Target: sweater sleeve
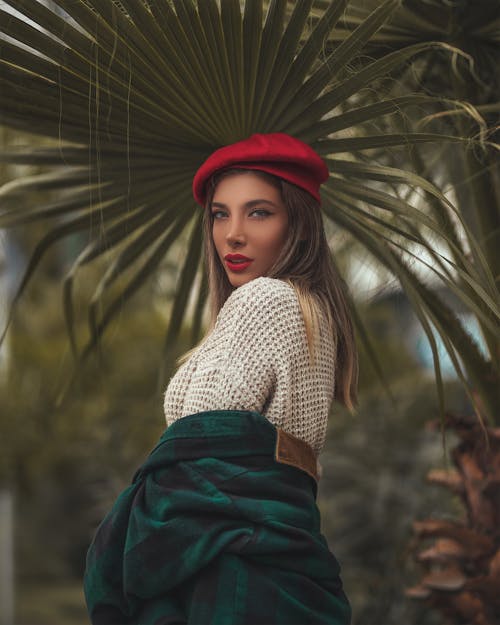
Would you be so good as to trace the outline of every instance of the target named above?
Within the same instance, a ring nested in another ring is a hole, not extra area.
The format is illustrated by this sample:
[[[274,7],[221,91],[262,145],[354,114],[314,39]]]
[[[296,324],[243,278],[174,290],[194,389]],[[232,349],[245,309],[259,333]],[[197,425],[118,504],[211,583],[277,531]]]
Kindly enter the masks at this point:
[[[286,374],[287,369],[291,368],[295,351],[307,349],[301,310],[293,287],[278,279],[260,277],[236,289],[224,304],[191,379],[185,395],[182,410],[183,416],[204,410],[219,409],[238,409],[262,412],[276,390],[276,380]]]

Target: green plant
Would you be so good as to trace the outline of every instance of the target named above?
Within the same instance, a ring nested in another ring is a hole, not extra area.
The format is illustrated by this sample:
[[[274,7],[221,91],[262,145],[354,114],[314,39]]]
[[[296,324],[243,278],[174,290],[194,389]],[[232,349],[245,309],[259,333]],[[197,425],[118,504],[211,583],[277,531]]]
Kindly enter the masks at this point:
[[[380,98],[373,104],[358,103],[379,79],[401,69],[425,51],[450,47],[427,41],[386,54],[360,68],[351,67],[370,40],[398,8],[398,0],[382,2],[331,50],[327,49],[328,38],[345,15],[347,0],[336,0],[319,9],[309,0],[301,0],[290,7],[285,0],[240,3],[236,0],[194,2],[190,0],[152,2],[83,0],[51,2],[50,8],[24,0],[9,0],[8,4],[43,28],[43,32],[2,9],[2,31],[12,39],[1,41],[0,106],[3,124],[48,136],[57,143],[46,148],[9,150],[2,155],[4,162],[46,165],[50,170],[31,179],[13,181],[3,187],[0,227],[15,227],[41,220],[54,223],[36,247],[14,303],[18,300],[45,252],[57,241],[77,232],[86,232],[86,240],[64,280],[64,308],[73,352],[83,358],[93,349],[110,321],[159,266],[178,239],[187,240],[187,251],[179,272],[178,286],[166,338],[167,349],[172,347],[200,266],[200,215],[191,198],[190,183],[194,170],[213,149],[256,132],[285,131],[308,142],[325,157],[332,174],[324,190],[326,216],[349,233],[394,273],[412,298],[432,343],[431,321],[446,335],[433,309],[433,297],[417,280],[402,252],[431,254],[439,278],[468,302],[489,328],[498,314],[494,278],[473,236],[470,253],[463,253],[454,236],[434,216],[389,192],[391,184],[424,189],[468,231],[460,215],[436,187],[410,171],[369,163],[356,156],[382,146],[406,147],[424,142],[464,142],[462,135],[408,131],[390,136],[361,132],[376,120],[412,114],[415,121],[441,104],[437,97],[417,94]],[[90,339],[80,352],[74,330],[73,283],[79,270],[104,255],[109,263],[88,304]],[[60,199],[34,205],[24,200],[28,191],[65,190]],[[202,280],[194,310],[193,341],[199,336],[205,294]],[[456,259],[445,261],[435,252],[434,237],[456,251]],[[465,280],[471,289],[465,294],[458,285]],[[311,30],[311,16],[319,16]]]
[[[482,625],[496,622],[500,614],[499,595],[500,591],[499,564],[500,553],[498,484],[500,467],[498,434],[499,415],[500,349],[497,323],[471,289],[466,275],[461,275],[456,286],[476,303],[468,309],[484,337],[483,350],[468,334],[467,325],[452,312],[452,306],[443,298],[424,290],[424,296],[442,328],[440,333],[448,342],[448,351],[455,354],[457,368],[464,382],[471,385],[473,415],[447,413],[445,426],[458,435],[459,443],[452,452],[455,471],[431,471],[429,481],[445,486],[461,498],[463,512],[454,521],[429,519],[415,523],[415,531],[420,540],[433,539],[435,543],[416,555],[427,571],[418,585],[408,590],[410,596],[423,600],[439,610],[449,622]],[[432,116],[426,122],[443,132],[474,133],[485,138],[498,136],[498,113],[500,109],[500,82],[498,78],[500,18],[497,5],[487,0],[451,2],[440,0],[406,0],[396,12],[392,21],[381,28],[371,41],[368,51],[373,58],[436,38],[461,52],[451,66],[441,50],[428,50],[390,86],[390,92],[399,96],[407,92],[429,95],[437,93],[460,102],[474,115],[465,116],[456,111]],[[414,145],[409,165],[421,176],[448,186],[454,194],[454,202],[469,230],[459,229],[440,203],[428,197],[429,210],[454,238],[458,249],[465,254],[471,246],[471,236],[480,244],[484,264],[493,278],[491,295],[498,306],[498,278],[500,274],[500,169],[496,145],[480,150]],[[361,23],[377,3],[370,0],[353,0],[341,28],[332,34],[331,41],[341,40]],[[449,246],[447,253],[460,267],[461,263],[455,247]],[[478,308],[490,318],[494,325],[486,323]],[[386,151],[380,157],[389,162],[392,156]],[[481,266],[474,257],[476,268]]]

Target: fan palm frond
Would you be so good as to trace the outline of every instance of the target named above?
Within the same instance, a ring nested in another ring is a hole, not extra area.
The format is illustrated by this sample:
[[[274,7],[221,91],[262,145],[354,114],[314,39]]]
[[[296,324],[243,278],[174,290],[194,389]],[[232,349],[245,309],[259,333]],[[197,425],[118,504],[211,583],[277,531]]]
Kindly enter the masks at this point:
[[[159,266],[179,238],[187,240],[186,260],[181,268],[165,344],[169,350],[180,327],[187,298],[194,284],[207,285],[195,279],[200,272],[201,216],[191,196],[191,177],[212,150],[258,132],[287,132],[310,143],[327,161],[332,175],[324,198],[350,212],[349,197],[357,209],[366,200],[385,214],[387,247],[416,244],[428,249],[429,229],[455,250],[454,267],[486,307],[485,320],[496,314],[494,280],[476,245],[474,266],[441,221],[389,196],[390,184],[422,188],[453,212],[453,206],[435,186],[407,171],[364,162],[380,148],[406,149],[423,143],[471,141],[455,133],[406,131],[382,136],[365,129],[390,115],[418,121],[433,111],[453,108],[454,104],[428,95],[403,95],[366,103],[361,97],[376,81],[407,65],[416,56],[431,49],[443,49],[443,43],[428,41],[390,52],[357,67],[354,62],[399,7],[398,0],[382,1],[331,47],[328,43],[345,21],[347,0],[317,3],[299,0],[290,7],[286,0],[257,1],[221,0],[160,0],[153,2],[98,0],[57,0],[48,6],[28,0],[8,0],[0,10],[0,111],[4,125],[47,137],[49,146],[36,149],[29,146],[6,150],[2,162],[29,164],[49,169],[37,175],[8,182],[0,189],[0,227],[19,227],[38,220],[56,220],[36,248],[13,302],[17,303],[47,250],[60,240],[79,231],[87,236],[64,281],[64,308],[73,351],[83,359],[96,345],[110,321]],[[81,267],[105,257],[109,263],[89,302],[90,341],[80,351],[74,331],[73,284]],[[377,228],[348,228],[351,235],[383,258]],[[435,255],[437,275],[449,285],[457,279],[445,261]],[[200,291],[195,304],[193,340],[199,335],[205,291]],[[347,222],[339,211],[327,210],[325,215],[344,228]],[[34,205],[28,195],[34,191],[51,196]],[[422,306],[422,320],[430,316],[429,307]],[[339,153],[349,153],[345,162],[333,156]]]

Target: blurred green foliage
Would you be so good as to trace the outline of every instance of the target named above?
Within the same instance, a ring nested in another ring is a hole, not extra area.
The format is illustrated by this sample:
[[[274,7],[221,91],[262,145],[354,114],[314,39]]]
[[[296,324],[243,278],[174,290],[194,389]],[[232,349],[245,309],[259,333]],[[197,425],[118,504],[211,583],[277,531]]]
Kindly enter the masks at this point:
[[[15,564],[17,595],[17,624],[68,625],[73,622],[68,614],[74,609],[77,618],[85,618],[81,584],[86,550],[96,527],[118,494],[131,480],[135,467],[141,463],[165,427],[158,379],[159,361],[164,334],[164,319],[154,310],[132,310],[128,316],[119,320],[104,342],[101,358],[94,357],[89,360],[61,406],[55,406],[55,398],[73,366],[61,317],[59,286],[45,279],[43,289],[29,295],[9,334],[9,368],[0,382],[0,482],[13,490],[15,501]],[[68,596],[60,587],[68,588]]]

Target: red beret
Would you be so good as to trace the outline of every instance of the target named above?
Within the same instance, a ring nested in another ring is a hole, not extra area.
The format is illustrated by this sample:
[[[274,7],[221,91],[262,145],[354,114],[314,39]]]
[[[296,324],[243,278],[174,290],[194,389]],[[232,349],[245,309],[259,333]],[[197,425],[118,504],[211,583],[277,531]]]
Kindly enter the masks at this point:
[[[319,186],[328,179],[329,173],[326,165],[322,159],[312,148],[302,141],[284,133],[271,133],[269,134],[255,134],[246,139],[219,149],[212,153],[196,172],[193,181],[193,193],[195,200],[203,206],[206,196],[206,184],[213,174],[223,169],[238,168],[260,170],[279,177],[292,183],[310,193],[320,203]]]

